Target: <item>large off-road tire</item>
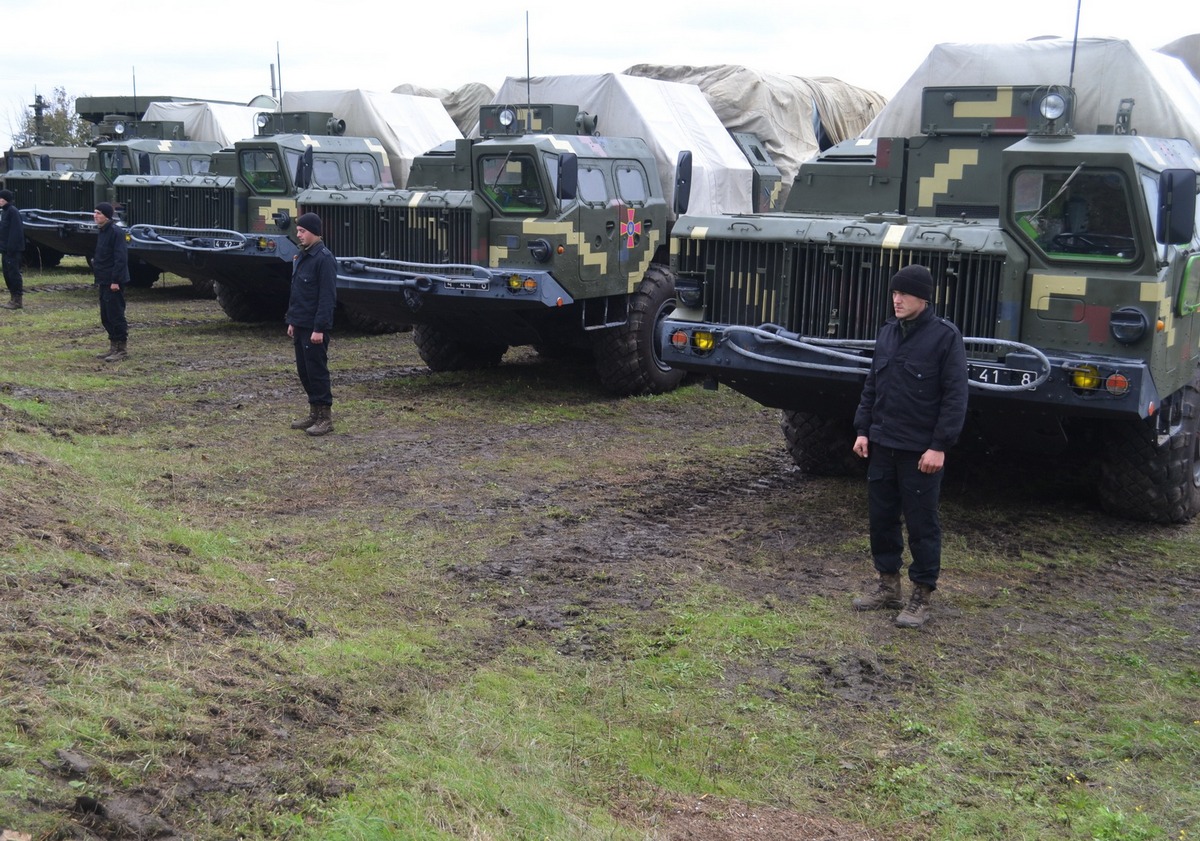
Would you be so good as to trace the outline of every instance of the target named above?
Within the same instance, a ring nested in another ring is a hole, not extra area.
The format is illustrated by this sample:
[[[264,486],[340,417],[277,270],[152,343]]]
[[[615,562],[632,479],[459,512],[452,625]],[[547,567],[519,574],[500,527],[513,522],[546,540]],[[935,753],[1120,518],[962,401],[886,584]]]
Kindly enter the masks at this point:
[[[657,325],[676,308],[674,275],[665,266],[651,265],[629,301],[627,322],[621,326],[598,331],[593,338],[593,355],[601,383],[610,392],[623,396],[667,393],[678,387],[684,378],[684,371],[669,368],[661,359],[655,339]]]
[[[797,467],[805,474],[820,476],[840,476],[857,475],[863,473],[867,460],[856,455],[852,449],[856,435],[849,416],[824,416],[809,412],[785,410],[782,414],[781,425],[788,451]]]
[[[262,295],[241,286],[218,283],[214,284],[217,301],[223,310],[232,320],[247,323],[274,321],[282,321],[286,312],[287,303],[285,299]]]
[[[128,269],[129,277],[128,286],[135,288],[149,288],[161,277],[161,270],[156,267],[137,259],[129,260]]]
[[[1200,513],[1200,377],[1182,390],[1177,405],[1163,410],[1171,413],[1170,431],[1164,442],[1160,443],[1151,421],[1136,420],[1114,423],[1109,430],[1105,447],[1101,450],[1099,494],[1102,508],[1109,513],[1125,518],[1158,523],[1185,523]]]
[[[459,340],[438,326],[426,324],[417,324],[413,330],[413,338],[419,354],[428,367],[434,372],[492,368],[498,366],[507,349],[507,345],[493,344],[474,344]]]
[[[35,244],[27,240],[26,248],[23,257],[23,265],[34,269],[51,268],[60,265],[65,253],[48,247]]]
[[[216,297],[215,282],[211,279],[200,279],[192,278],[191,282],[193,290],[193,294],[198,298],[214,299]]]
[[[408,324],[398,324],[375,318],[358,309],[352,309],[339,305],[335,313],[335,322],[338,326],[339,333],[344,326],[356,332],[371,335],[379,335],[395,333],[411,330],[412,326]]]

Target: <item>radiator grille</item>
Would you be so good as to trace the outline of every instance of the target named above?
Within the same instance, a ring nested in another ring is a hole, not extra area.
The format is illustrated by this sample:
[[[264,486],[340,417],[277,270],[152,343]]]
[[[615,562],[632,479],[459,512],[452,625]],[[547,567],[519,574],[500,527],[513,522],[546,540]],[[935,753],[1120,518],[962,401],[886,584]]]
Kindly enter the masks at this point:
[[[771,323],[805,336],[844,339],[874,339],[879,327],[891,315],[888,281],[899,268],[916,262],[928,267],[936,280],[935,312],[957,324],[964,336],[994,338],[996,334],[1004,257],[999,254],[970,254],[942,251],[799,243],[681,239],[678,260],[679,275],[706,278],[708,318],[714,323],[750,326]]]
[[[429,264],[471,263],[471,213],[469,208],[384,207],[357,205],[306,205],[300,211],[312,211],[321,216],[323,227],[335,253]]]
[[[234,209],[235,192],[232,188],[209,185],[198,186],[130,185],[118,184],[116,188],[116,199],[122,207],[126,225],[145,224],[178,227],[234,230],[236,222]]]

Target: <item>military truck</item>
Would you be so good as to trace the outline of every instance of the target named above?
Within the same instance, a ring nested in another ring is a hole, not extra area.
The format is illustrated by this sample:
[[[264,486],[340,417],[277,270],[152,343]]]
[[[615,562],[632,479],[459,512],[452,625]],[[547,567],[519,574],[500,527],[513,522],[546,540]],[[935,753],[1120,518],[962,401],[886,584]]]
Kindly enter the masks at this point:
[[[27,239],[45,251],[89,257],[94,253],[97,231],[92,214],[96,204],[103,201],[112,202],[117,209],[119,223],[127,226],[136,221],[137,208],[125,208],[116,195],[114,184],[123,175],[148,178],[187,173],[207,173],[213,154],[222,147],[219,142],[186,140],[181,122],[131,120],[114,114],[97,125],[96,130],[101,139],[90,150],[86,168],[82,170],[48,171],[43,169],[20,169],[8,172],[4,177],[5,187],[12,191],[23,220]],[[131,256],[129,267],[131,286],[150,286],[156,281],[161,272],[156,268]]]
[[[122,178],[115,180],[116,197],[136,220],[129,226],[130,253],[145,263],[190,279],[196,287],[212,282],[219,305],[233,320],[249,322],[281,320],[286,309],[293,257],[298,253],[292,222],[299,214],[296,196],[310,187],[326,187],[333,190],[371,190],[392,186],[391,168],[383,147],[372,138],[342,136],[346,124],[329,112],[263,112],[258,134],[214,155],[212,171],[201,175]]]
[[[421,359],[435,372],[496,366],[510,346],[527,345],[546,355],[590,353],[603,386],[615,394],[657,394],[676,388],[684,375],[663,365],[654,350],[654,325],[674,307],[673,277],[667,267],[667,238],[677,209],[668,203],[665,186],[673,186],[677,204],[690,195],[690,151],[668,173],[643,137],[600,135],[596,117],[570,104],[543,103],[518,106],[495,104],[481,108],[479,137],[446,145],[414,160],[407,189],[356,195],[309,192],[300,197],[300,210],[317,212],[328,227],[351,234],[337,243],[339,304],[348,311],[368,313],[393,323],[410,324]],[[700,97],[736,168],[745,209],[753,208],[752,195],[769,198],[778,171],[749,135],[741,139],[741,149],[757,149],[762,171],[751,166]],[[713,152],[705,183],[714,195],[725,171],[711,165],[721,161]]]
[[[1198,155],[1187,141],[1135,136],[1126,101],[1107,134],[1083,135],[1073,129],[1074,92],[1067,87],[930,87],[923,92],[920,136],[848,140],[801,167],[783,214],[684,216],[677,221],[671,247],[678,305],[660,327],[661,356],[675,370],[696,372],[783,412],[783,432],[794,461],[806,473],[833,474],[852,470],[853,416],[877,330],[889,315],[888,278],[903,265],[924,264],[935,277],[934,311],[957,324],[966,338],[970,376],[969,427],[990,446],[1064,452],[1097,469],[1100,502],[1111,514],[1155,522],[1184,522],[1200,511],[1200,377],[1200,262],[1196,212]]]

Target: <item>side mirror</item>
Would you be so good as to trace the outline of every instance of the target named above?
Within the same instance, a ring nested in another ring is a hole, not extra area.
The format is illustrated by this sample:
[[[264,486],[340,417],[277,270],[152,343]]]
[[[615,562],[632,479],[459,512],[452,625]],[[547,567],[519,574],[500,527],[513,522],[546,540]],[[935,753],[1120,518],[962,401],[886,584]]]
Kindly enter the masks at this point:
[[[1162,244],[1185,244],[1191,241],[1195,233],[1197,173],[1190,169],[1168,169],[1161,173],[1159,179],[1159,203],[1156,228],[1156,240]]]
[[[686,215],[690,201],[690,193],[692,177],[692,153],[688,150],[684,150],[679,153],[677,162],[674,189],[674,200],[673,205],[676,215]]]
[[[577,156],[573,153],[562,153],[559,158],[557,185],[558,200],[569,201],[576,199],[578,188],[578,163]]]
[[[298,160],[294,180],[298,190],[307,189],[311,184],[313,168],[313,149],[310,145]]]

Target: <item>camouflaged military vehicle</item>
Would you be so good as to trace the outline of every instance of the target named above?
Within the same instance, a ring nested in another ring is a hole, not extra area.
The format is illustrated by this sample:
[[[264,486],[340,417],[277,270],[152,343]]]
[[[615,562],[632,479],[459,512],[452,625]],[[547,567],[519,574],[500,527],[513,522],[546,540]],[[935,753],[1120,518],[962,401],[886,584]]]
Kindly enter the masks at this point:
[[[593,352],[602,382],[616,394],[657,393],[676,387],[682,375],[661,365],[653,351],[653,326],[674,305],[673,281],[665,265],[669,215],[655,158],[641,138],[596,136],[588,116],[571,105],[534,105],[525,107],[489,106],[482,110],[479,140],[462,140],[414,160],[408,189],[357,196],[310,191],[300,199],[301,210],[319,213],[326,227],[349,232],[353,240],[339,240],[339,303],[349,311],[368,311],[389,322],[414,325],[414,340],[424,361],[435,371],[495,366],[511,345],[532,345],[549,354],[577,349]]]
[[[1098,466],[1100,504],[1112,514],[1156,522],[1184,522],[1200,511],[1200,377],[1200,240],[1197,236],[1197,151],[1186,141],[1134,136],[1125,102],[1108,134],[1084,135],[1072,131],[1073,92],[1065,87],[990,87],[925,89],[920,136],[845,141],[800,168],[784,214],[681,217],[670,245],[679,305],[662,323],[659,335],[663,360],[678,370],[701,373],[782,412],[785,437],[797,466],[816,475],[851,470],[852,419],[878,328],[889,315],[888,282],[898,268],[915,263],[929,267],[935,279],[934,310],[959,326],[967,341],[970,377],[969,428],[990,444],[1074,453],[1083,465]]]
[[[344,122],[326,112],[264,112],[260,117],[258,134],[214,155],[212,171],[201,175],[117,179],[116,198],[137,217],[155,220],[130,224],[130,254],[160,269],[191,279],[195,286],[213,282],[220,307],[234,320],[248,322],[281,320],[286,309],[293,258],[297,253],[293,221],[299,214],[297,197],[308,188],[369,191],[393,186],[387,155],[376,139],[343,136]]]
[[[117,208],[119,223],[127,227],[136,221],[136,208],[125,208],[115,193],[114,182],[125,175],[147,178],[186,173],[194,174],[207,172],[214,153],[221,148],[220,142],[183,140],[183,123],[164,121],[141,121],[112,117],[97,125],[97,132],[103,139],[91,148],[86,168],[82,170],[17,169],[4,174],[4,184],[12,191],[23,220],[27,240],[50,252],[91,257],[95,250],[97,232],[92,213],[97,203],[108,200]],[[131,256],[129,268],[131,286],[151,286],[160,274],[156,268]]]

